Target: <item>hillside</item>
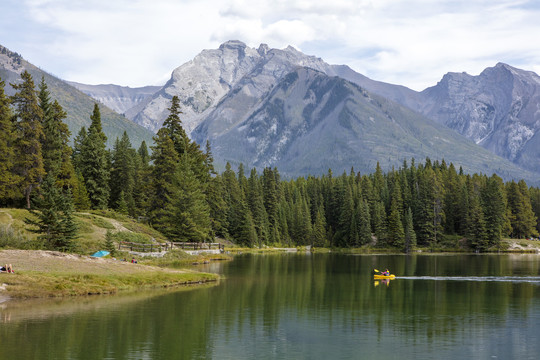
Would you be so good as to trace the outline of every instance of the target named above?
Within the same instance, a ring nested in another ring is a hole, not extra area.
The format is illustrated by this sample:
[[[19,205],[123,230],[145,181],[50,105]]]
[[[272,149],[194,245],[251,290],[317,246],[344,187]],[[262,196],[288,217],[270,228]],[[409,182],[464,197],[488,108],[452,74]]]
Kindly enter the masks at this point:
[[[145,243],[160,242],[165,241],[165,237],[161,234],[148,226],[137,222],[131,218],[113,212],[101,211],[92,211],[94,212],[75,213],[76,223],[79,229],[79,236],[77,240],[78,252],[85,254],[91,254],[103,248],[107,231],[115,233],[114,239],[119,240]],[[30,243],[36,240],[37,235],[28,231],[24,219],[30,216],[29,212],[24,209],[10,209],[2,208],[0,211],[0,247],[32,248]],[[16,240],[17,244],[6,243],[9,237]]]
[[[15,92],[9,84],[19,82],[21,73],[26,70],[31,74],[37,87],[43,76],[51,94],[51,99],[56,99],[67,113],[67,119],[65,120],[71,132],[72,139],[76,136],[82,126],[88,127],[91,124],[90,117],[92,113],[95,100],[75,88],[64,81],[40,69],[24,60],[21,56],[10,51],[5,48],[0,46],[0,78],[5,82],[6,86],[5,90],[7,95],[11,95]],[[107,146],[112,147],[117,137],[120,138],[125,130],[131,141],[133,146],[137,148],[143,140],[149,145],[152,141],[153,133],[104,106],[100,105],[101,118],[104,133],[106,134],[108,139]]]

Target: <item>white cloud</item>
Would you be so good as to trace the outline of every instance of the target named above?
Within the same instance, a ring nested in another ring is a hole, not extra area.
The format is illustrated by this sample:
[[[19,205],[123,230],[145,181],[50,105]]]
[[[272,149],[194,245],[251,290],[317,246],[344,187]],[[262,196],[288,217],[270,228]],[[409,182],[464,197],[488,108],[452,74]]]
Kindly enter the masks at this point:
[[[407,85],[418,90],[433,85],[448,71],[476,73],[500,61],[531,70],[540,69],[540,48],[535,46],[540,29],[538,21],[540,8],[533,0],[447,0],[434,2],[430,0],[260,0],[256,2],[244,0],[6,0],[0,7],[22,7],[17,12],[25,15],[18,30],[0,21],[0,38],[9,40],[5,43],[37,65],[66,79],[89,83],[115,83],[134,86],[164,82],[174,68],[191,59],[204,48],[216,48],[221,42],[237,38],[253,47],[263,43],[280,48],[291,45],[336,64],[347,64],[373,79]],[[29,29],[29,34],[14,33]]]

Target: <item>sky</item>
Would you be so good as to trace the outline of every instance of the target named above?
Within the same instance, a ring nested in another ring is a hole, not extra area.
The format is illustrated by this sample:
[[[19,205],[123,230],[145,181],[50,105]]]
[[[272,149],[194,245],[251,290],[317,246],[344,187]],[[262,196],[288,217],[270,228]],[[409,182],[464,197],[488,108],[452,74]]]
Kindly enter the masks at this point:
[[[115,84],[133,87],[165,84],[175,68],[192,59],[204,49],[214,49],[227,40],[239,40],[254,48],[263,42],[273,48],[284,48],[290,45],[307,54],[319,57],[331,64],[344,64],[375,80],[403,85],[418,91],[434,85],[448,72],[465,72],[475,75],[499,62],[540,73],[540,1],[534,0],[267,0],[0,0],[0,44],[20,54],[27,60],[44,70],[63,79],[88,84]]]

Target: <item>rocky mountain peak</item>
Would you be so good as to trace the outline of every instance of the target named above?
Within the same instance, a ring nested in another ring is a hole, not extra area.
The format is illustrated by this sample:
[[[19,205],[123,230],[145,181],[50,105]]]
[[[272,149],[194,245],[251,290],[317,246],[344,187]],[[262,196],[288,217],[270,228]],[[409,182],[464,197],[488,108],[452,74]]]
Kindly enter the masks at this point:
[[[170,80],[145,106],[134,119],[138,123],[156,132],[166,117],[171,98],[175,95],[179,96],[182,106],[184,126],[189,134],[217,105],[231,91],[240,91],[245,95],[243,99],[244,105],[239,105],[230,113],[222,115],[228,118],[233,116],[240,116],[237,109],[243,109],[247,103],[251,103],[267,92],[284,76],[298,67],[308,67],[325,72],[332,72],[331,67],[319,58],[306,55],[291,46],[284,49],[271,49],[265,44],[261,44],[256,50],[237,40],[231,40],[220,45],[218,49],[204,50],[192,60],[175,69]]]
[[[225,42],[219,46],[219,49],[222,50],[226,48],[235,49],[239,48],[243,48],[247,47],[247,45],[241,41],[237,40],[230,40]]]
[[[269,51],[270,49],[268,45],[263,43],[261,43],[257,51],[261,56],[265,56]]]

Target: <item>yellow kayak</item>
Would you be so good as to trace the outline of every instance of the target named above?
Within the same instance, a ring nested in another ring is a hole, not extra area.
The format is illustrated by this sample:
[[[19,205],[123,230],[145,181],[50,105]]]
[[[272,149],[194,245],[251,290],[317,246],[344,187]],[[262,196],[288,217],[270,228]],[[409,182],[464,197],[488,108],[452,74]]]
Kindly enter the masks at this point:
[[[395,279],[395,275],[393,274],[389,275],[385,275],[375,274],[374,277],[374,279]]]

